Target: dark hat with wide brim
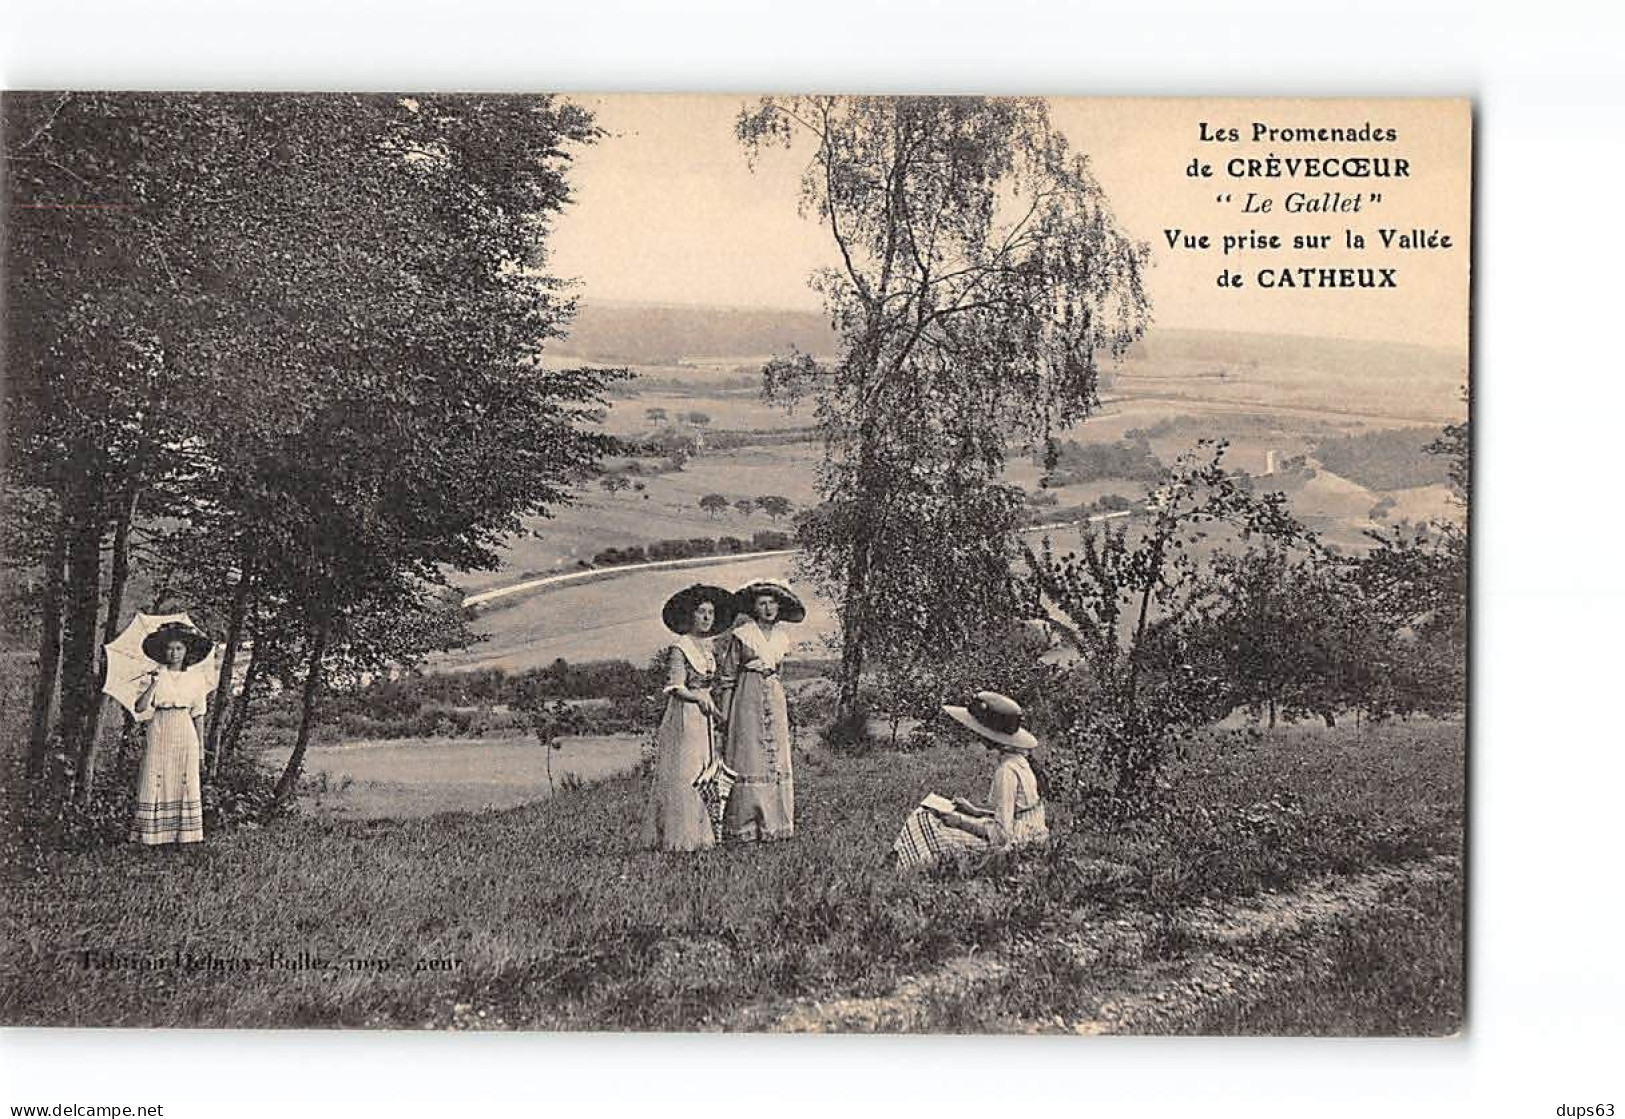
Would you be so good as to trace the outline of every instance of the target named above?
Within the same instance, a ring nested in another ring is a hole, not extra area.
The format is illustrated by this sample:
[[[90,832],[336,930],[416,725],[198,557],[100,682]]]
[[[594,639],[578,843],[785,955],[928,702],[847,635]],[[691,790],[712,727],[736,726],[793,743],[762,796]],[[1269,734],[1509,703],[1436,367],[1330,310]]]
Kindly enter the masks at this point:
[[[662,620],[668,629],[679,634],[689,634],[695,609],[703,602],[710,602],[716,611],[711,633],[731,626],[739,609],[735,596],[724,588],[706,584],[694,584],[669,597],[662,610]]]
[[[1013,700],[998,692],[979,692],[966,706],[945,705],[942,709],[948,716],[988,741],[1011,748],[1029,752],[1038,747],[1038,739],[1022,726],[1023,713],[1021,707]]]
[[[169,623],[160,627],[142,640],[141,648],[144,655],[160,664],[167,664],[167,647],[171,641],[180,641],[185,645],[187,652],[183,663],[185,667],[190,668],[206,659],[213,647],[213,642],[202,633],[194,628],[178,623]]]
[[[746,614],[752,614],[755,598],[764,594],[771,594],[778,600],[780,607],[779,620],[791,623],[799,623],[805,619],[806,611],[804,604],[787,583],[776,579],[764,579],[751,582],[734,593],[741,607]]]

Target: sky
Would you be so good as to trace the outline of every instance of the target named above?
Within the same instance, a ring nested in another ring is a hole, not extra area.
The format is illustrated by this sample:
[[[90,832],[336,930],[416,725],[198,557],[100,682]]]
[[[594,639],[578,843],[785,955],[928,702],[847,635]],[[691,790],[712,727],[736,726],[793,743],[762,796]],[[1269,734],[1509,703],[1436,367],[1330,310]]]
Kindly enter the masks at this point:
[[[1076,149],[1086,152],[1119,222],[1129,235],[1150,245],[1152,265],[1146,280],[1156,325],[1417,343],[1466,353],[1468,330],[1471,175],[1470,110],[1463,100],[1226,100],[1057,98],[1050,101],[1052,120]],[[809,154],[805,149],[768,152],[752,170],[733,135],[733,122],[749,96],[685,95],[573,96],[592,110],[609,136],[577,154],[570,174],[576,201],[554,224],[552,271],[579,280],[584,299],[820,310],[819,298],[806,286],[810,271],[835,262],[827,230],[798,211],[799,179]],[[1408,160],[1409,176],[1385,179],[1240,179],[1224,177],[1229,159],[1280,157],[1395,156]],[[1301,266],[1397,268],[1395,289],[1261,289],[1256,271]],[[1281,128],[1378,126],[1397,130],[1396,142],[1342,145],[1253,139],[1254,122]],[[1384,195],[1379,204],[1363,197],[1361,213],[1286,214],[1286,197],[1293,189],[1318,199],[1327,191]],[[1382,249],[1377,229],[1439,231],[1451,237],[1451,247],[1408,251]],[[1221,237],[1255,232],[1282,235],[1286,249],[1220,254]],[[1312,254],[1289,249],[1294,234],[1330,234],[1335,251]],[[1212,249],[1169,248],[1166,230],[1209,236]],[[1246,191],[1274,198],[1272,213],[1242,213]],[[1242,134],[1237,143],[1201,140],[1203,124],[1210,133],[1233,126]],[[1214,165],[1214,178],[1193,178],[1185,172],[1194,158]],[[1216,277],[1227,269],[1243,275],[1241,290],[1220,288]],[[1368,238],[1364,252],[1343,249],[1348,228]]]

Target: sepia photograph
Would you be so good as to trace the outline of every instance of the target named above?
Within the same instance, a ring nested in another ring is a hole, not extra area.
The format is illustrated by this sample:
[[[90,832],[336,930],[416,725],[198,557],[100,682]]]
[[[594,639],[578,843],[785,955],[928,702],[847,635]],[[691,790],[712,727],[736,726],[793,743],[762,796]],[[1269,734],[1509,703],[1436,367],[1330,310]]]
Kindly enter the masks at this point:
[[[0,1025],[41,1027],[1446,1038],[1464,1033],[1472,435],[1473,104],[1452,98],[1193,98],[785,93],[130,92],[10,90],[3,95],[4,442],[0,698],[5,793]]]

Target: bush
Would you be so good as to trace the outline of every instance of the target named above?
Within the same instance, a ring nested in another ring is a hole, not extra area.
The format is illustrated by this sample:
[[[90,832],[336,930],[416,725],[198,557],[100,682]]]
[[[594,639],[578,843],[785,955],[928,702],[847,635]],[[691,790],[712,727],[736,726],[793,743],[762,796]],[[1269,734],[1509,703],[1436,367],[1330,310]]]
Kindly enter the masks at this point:
[[[80,851],[116,847],[127,843],[133,819],[138,771],[144,745],[144,729],[138,725],[123,741],[123,748],[110,750],[85,803],[66,796],[72,774],[64,774],[65,781],[18,784],[22,792],[21,817],[24,847],[42,851]],[[225,760],[216,775],[202,775],[203,823],[205,836],[243,826],[256,827],[296,813],[294,802],[276,803],[275,788],[279,774],[243,753]]]
[[[1081,443],[1068,439],[1055,447],[1053,461],[1046,463],[1041,451],[1038,461],[1047,467],[1048,485],[1059,486],[1111,479],[1153,482],[1162,478],[1166,468],[1153,452],[1146,438],[1137,432],[1115,443]]]
[[[773,530],[762,530],[753,534],[751,541],[752,549],[762,551],[781,550],[790,548],[794,546],[794,539],[790,534]]]
[[[279,804],[274,795],[279,774],[252,758],[238,755],[223,760],[218,771],[203,787],[205,833],[243,827],[258,827],[294,815],[298,809],[293,797]]]

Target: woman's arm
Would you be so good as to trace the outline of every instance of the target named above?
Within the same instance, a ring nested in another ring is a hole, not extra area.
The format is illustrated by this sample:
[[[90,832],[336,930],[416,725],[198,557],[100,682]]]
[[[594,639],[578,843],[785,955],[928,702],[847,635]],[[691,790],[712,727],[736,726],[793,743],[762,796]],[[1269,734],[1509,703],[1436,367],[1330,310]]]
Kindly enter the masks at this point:
[[[685,702],[696,704],[708,714],[716,715],[716,707],[708,697],[702,693],[686,686],[687,676],[687,661],[682,651],[677,645],[673,645],[668,655],[668,680],[664,690],[666,694],[675,696]]]
[[[996,846],[1004,846],[1013,832],[1019,782],[1015,771],[1002,763],[995,771],[990,790],[992,817],[988,823],[993,832],[988,838]]]
[[[1013,773],[1001,766],[994,774],[991,792],[994,807],[989,811],[956,798],[960,811],[937,811],[937,815],[945,825],[980,837],[994,847],[1004,847],[1008,841],[1013,825],[1016,802],[1016,781]]]
[[[716,703],[723,713],[729,711],[733,693],[736,687],[742,661],[741,645],[736,636],[730,634],[722,638],[721,647],[717,650]]]
[[[135,709],[138,714],[144,712],[149,708],[158,678],[157,669],[147,673],[147,684],[137,697],[135,704]]]
[[[191,716],[198,742],[202,744],[204,740],[204,723],[207,712],[207,705],[210,689],[199,680],[193,680],[193,693],[189,712]]]
[[[966,815],[957,811],[938,811],[935,812],[944,825],[979,837],[993,845],[1002,845],[997,833],[997,825],[993,820]]]

